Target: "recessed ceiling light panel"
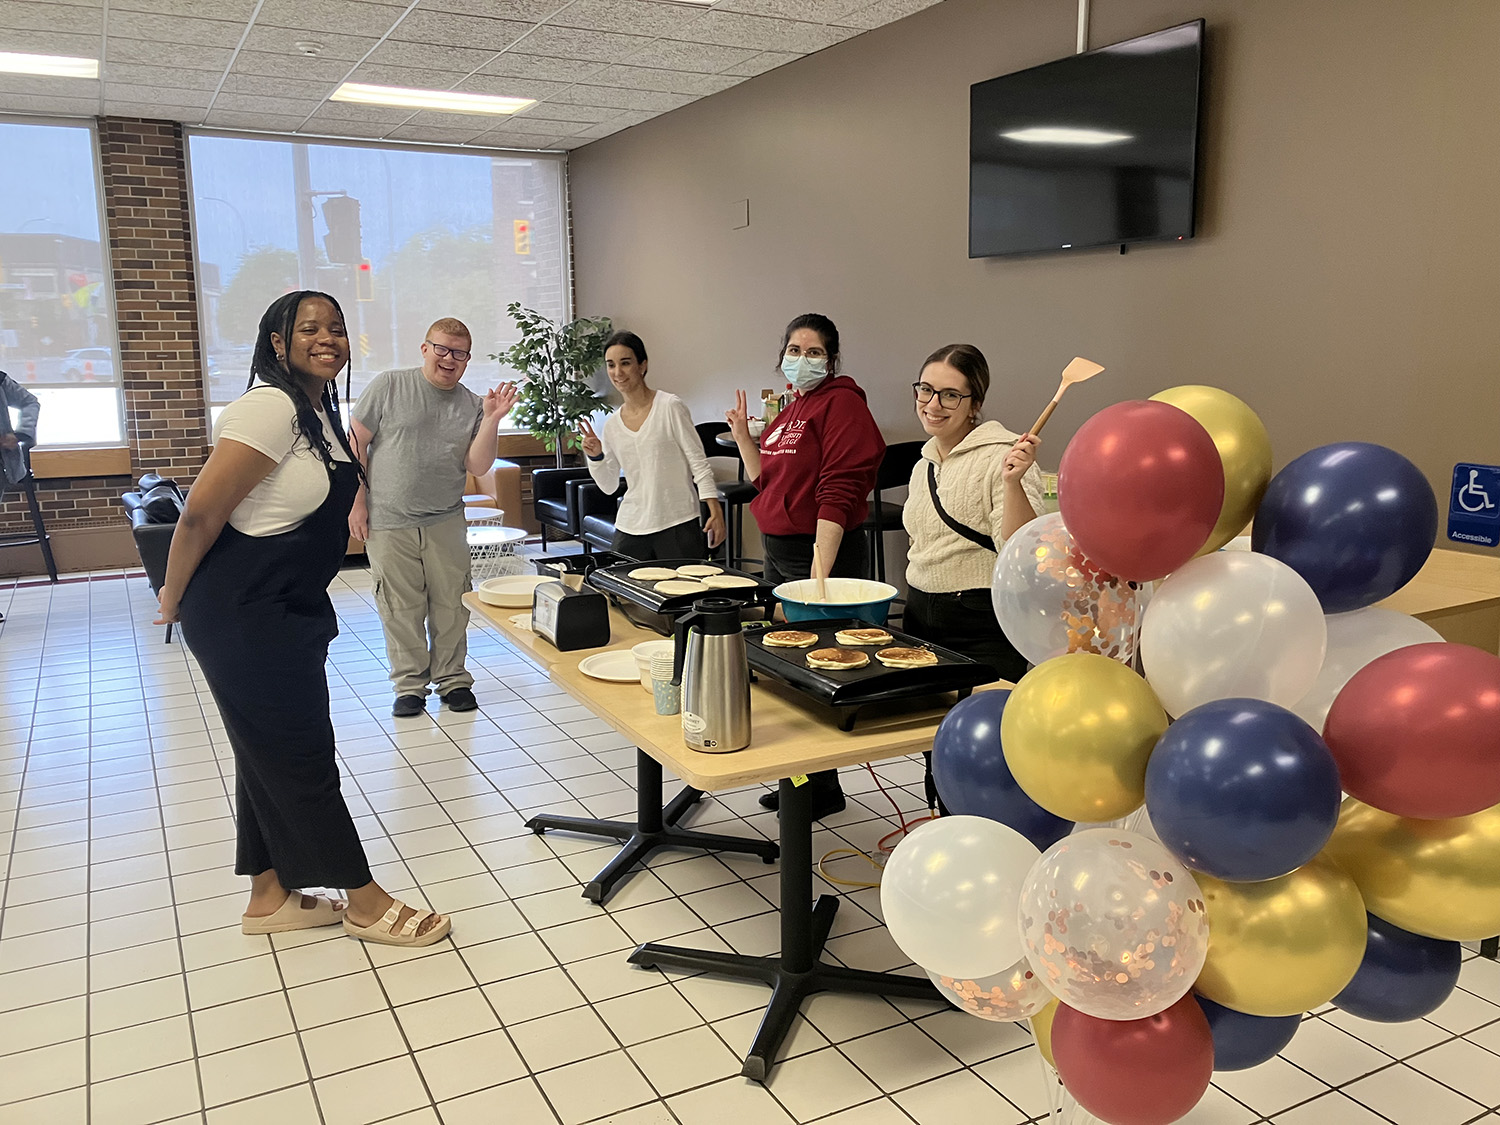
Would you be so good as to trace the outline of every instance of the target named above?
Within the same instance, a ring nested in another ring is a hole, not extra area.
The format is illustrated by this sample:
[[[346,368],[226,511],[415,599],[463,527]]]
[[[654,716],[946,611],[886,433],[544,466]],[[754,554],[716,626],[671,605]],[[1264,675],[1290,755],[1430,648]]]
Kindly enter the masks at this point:
[[[394,87],[345,82],[330,96],[330,100],[363,104],[485,115],[509,115],[534,104],[536,100],[464,92]]]
[[[98,79],[99,64],[98,59],[8,52],[0,52],[0,72],[40,76],[91,79]]]

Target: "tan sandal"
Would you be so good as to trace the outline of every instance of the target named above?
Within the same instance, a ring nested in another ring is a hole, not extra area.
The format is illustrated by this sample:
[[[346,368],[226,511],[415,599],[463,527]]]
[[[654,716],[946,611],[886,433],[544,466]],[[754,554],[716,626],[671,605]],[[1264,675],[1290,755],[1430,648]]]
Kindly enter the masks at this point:
[[[397,931],[396,922],[406,904],[394,899],[392,905],[378,921],[366,927],[354,925],[346,915],[342,920],[346,933],[358,939],[384,945],[407,947],[424,947],[439,941],[451,931],[451,919],[432,911],[413,908],[414,912]],[[418,929],[428,919],[434,917],[438,919],[426,932],[418,934]]]
[[[266,916],[242,915],[242,933],[248,935],[266,935],[339,924],[347,904],[321,896],[304,894],[298,891],[291,891],[282,905],[273,914]],[[309,899],[313,905],[306,905]]]

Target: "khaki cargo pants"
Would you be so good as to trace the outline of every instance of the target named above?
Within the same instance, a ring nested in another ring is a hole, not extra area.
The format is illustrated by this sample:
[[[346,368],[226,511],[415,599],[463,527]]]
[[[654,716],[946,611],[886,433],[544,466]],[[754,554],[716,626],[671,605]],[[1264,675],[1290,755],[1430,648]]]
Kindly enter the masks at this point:
[[[465,669],[469,612],[461,596],[472,589],[465,517],[460,513],[423,527],[370,531],[366,547],[374,580],[375,597],[384,632],[391,680],[396,694],[425,696],[431,683],[441,695],[459,687],[472,687],[473,677]]]

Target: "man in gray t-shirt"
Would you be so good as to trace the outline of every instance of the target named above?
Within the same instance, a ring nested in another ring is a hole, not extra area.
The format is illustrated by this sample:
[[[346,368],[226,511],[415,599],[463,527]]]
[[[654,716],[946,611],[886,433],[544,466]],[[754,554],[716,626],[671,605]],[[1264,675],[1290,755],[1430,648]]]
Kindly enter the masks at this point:
[[[402,718],[422,713],[430,684],[452,711],[468,711],[478,707],[466,667],[468,611],[461,596],[471,588],[463,502],[467,471],[479,476],[490,469],[495,458],[499,424],[516,400],[515,384],[505,384],[481,397],[460,384],[472,350],[471,334],[462,322],[446,317],[432,324],[422,345],[423,366],[383,372],[368,385],[350,415],[354,448],[364,465],[368,484],[360,489],[349,518],[350,533],[367,544],[396,699],[392,714]]]

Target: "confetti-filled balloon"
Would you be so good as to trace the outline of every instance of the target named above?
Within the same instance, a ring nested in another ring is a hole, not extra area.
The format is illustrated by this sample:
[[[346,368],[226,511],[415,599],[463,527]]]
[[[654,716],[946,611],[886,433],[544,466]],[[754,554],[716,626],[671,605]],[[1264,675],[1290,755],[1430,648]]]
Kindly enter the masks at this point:
[[[1105,828],[1075,834],[1054,845],[1036,862],[1022,887],[1020,921],[1027,957],[1047,987],[1067,1006],[1107,1020],[1135,1020],[1166,1010],[1191,989],[1208,952],[1209,930],[1200,891],[1191,873],[1159,843],[1133,833]]]
[[[928,975],[934,984],[954,1005],[971,1014],[992,1022],[1012,1022],[1028,1018],[1038,1013],[1054,999],[1024,957],[1004,972],[979,980],[957,979],[928,971]]]

